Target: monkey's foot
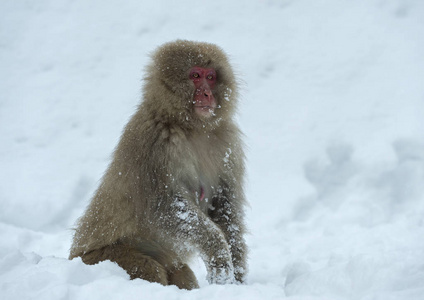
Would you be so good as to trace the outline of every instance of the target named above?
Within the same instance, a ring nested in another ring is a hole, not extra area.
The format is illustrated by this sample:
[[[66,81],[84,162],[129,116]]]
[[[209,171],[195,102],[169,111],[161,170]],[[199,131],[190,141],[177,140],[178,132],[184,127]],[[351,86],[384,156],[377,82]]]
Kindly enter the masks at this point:
[[[179,266],[179,267],[169,271],[168,274],[168,284],[173,285],[175,285],[181,289],[191,290],[199,287],[197,280],[193,272],[189,267],[189,266],[185,264],[181,266]]]

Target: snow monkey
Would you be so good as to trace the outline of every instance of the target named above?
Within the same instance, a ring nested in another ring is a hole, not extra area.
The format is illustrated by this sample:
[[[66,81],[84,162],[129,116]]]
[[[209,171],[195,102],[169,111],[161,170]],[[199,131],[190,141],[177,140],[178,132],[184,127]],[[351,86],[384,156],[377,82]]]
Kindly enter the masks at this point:
[[[245,200],[243,191],[244,157],[240,131],[232,119],[237,101],[237,83],[231,67],[224,52],[214,44],[179,40],[162,45],[154,52],[144,80],[143,101],[125,128],[112,160],[83,216],[78,220],[69,258],[81,257],[85,264],[95,264],[106,259],[115,262],[129,273],[131,279],[139,278],[164,285],[175,285],[183,289],[198,288],[198,282],[193,272],[187,264],[193,255],[199,254],[206,266],[208,282],[216,284],[243,283],[247,273],[244,215]]]

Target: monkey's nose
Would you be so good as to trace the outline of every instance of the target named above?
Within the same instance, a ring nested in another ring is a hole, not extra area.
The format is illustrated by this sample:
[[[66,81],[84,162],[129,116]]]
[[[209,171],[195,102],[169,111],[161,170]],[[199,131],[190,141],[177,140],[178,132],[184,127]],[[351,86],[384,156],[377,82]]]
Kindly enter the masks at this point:
[[[213,95],[212,94],[211,90],[207,89],[206,88],[203,92],[204,96],[208,99],[211,99],[209,98]]]

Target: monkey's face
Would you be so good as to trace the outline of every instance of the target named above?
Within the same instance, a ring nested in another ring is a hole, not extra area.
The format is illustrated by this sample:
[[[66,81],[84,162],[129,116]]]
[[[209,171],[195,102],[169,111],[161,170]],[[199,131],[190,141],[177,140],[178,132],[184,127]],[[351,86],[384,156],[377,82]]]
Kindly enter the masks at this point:
[[[146,105],[145,109],[151,110],[154,115],[165,120],[172,120],[182,126],[205,129],[214,128],[220,124],[222,120],[230,120],[234,111],[237,98],[237,84],[231,67],[224,52],[218,47],[212,44],[180,40],[162,45],[156,50],[152,57],[152,62],[147,71],[146,84],[144,88]]]
[[[212,68],[204,68],[196,66],[190,70],[189,75],[189,79],[193,82],[195,89],[193,97],[193,110],[195,114],[201,117],[208,118],[214,115],[215,110],[217,106],[217,102],[214,96],[213,92],[216,82],[216,71]]]

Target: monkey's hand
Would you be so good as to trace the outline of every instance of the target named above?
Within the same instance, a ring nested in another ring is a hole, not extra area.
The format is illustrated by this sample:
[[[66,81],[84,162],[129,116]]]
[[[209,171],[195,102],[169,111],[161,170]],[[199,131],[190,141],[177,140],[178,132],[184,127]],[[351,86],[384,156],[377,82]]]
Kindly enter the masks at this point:
[[[231,258],[226,255],[225,251],[219,251],[223,253],[221,253],[216,256],[212,257],[211,260],[208,264],[208,272],[207,279],[210,284],[232,284],[236,282],[234,275],[234,268],[231,262]]]
[[[233,284],[236,282],[234,276],[233,272],[224,267],[217,267],[219,268],[214,268],[209,271],[207,277],[208,282],[211,284]]]

